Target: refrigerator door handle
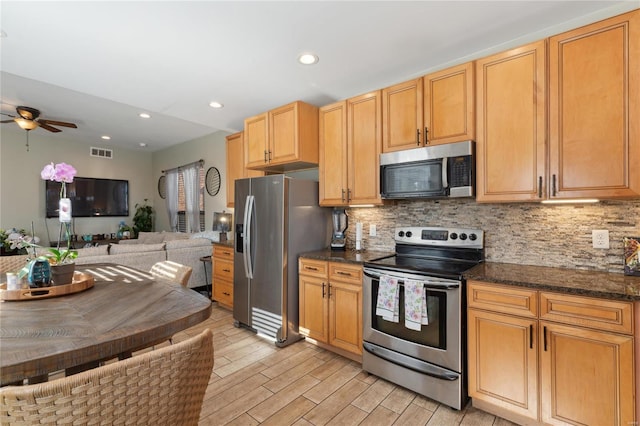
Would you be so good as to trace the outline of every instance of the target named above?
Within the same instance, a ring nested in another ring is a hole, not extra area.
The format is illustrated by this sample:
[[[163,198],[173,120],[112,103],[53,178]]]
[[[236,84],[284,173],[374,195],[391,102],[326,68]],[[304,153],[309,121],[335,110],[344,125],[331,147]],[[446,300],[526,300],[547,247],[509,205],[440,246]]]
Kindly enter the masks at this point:
[[[255,198],[252,194],[246,197],[244,216],[244,225],[243,258],[246,277],[253,280],[253,264],[251,256],[251,233],[254,203]]]

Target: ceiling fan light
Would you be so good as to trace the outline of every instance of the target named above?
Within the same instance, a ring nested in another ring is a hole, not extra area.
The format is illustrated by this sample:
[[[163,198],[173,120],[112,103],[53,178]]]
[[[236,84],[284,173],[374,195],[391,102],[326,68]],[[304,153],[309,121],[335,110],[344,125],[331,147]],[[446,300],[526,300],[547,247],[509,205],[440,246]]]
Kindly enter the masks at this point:
[[[22,118],[15,118],[14,120],[19,126],[21,128],[24,130],[32,130],[39,126],[38,125],[35,121]]]
[[[319,60],[318,56],[312,53],[303,53],[298,57],[298,61],[302,64],[305,65],[311,65],[316,64]]]

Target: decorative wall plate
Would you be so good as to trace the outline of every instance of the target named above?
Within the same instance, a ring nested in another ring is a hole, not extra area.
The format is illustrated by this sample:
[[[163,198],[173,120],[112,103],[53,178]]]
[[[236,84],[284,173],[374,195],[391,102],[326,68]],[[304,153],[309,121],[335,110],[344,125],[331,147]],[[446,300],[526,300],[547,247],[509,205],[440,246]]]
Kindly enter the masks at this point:
[[[163,199],[167,198],[166,197],[166,177],[163,173],[158,180],[158,190],[159,196]]]
[[[213,196],[217,195],[220,189],[221,182],[221,178],[219,170],[215,167],[210,167],[207,171],[205,179],[205,183],[206,189],[209,195]]]

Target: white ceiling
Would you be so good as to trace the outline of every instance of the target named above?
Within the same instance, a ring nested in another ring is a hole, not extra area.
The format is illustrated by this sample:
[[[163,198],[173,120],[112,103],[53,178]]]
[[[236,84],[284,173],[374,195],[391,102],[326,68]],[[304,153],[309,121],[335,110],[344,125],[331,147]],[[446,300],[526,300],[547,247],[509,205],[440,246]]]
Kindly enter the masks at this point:
[[[319,106],[396,83],[447,66],[493,53],[610,16],[640,7],[640,1],[362,1],[230,2],[214,1],[48,1],[40,2],[0,0],[0,67],[2,112],[14,115],[17,104],[41,109],[41,118],[76,122],[78,129],[62,128],[62,133],[53,134],[39,128],[35,130],[59,138],[81,140],[91,145],[136,148],[142,141],[150,152],[219,131],[241,131],[244,118],[296,100],[302,100]],[[304,66],[295,62],[298,54],[311,50],[321,58],[316,66]],[[207,105],[215,99],[226,106],[217,111]],[[149,112],[153,118],[144,121],[137,116],[141,112]],[[106,134],[113,138],[107,142],[99,138]]]

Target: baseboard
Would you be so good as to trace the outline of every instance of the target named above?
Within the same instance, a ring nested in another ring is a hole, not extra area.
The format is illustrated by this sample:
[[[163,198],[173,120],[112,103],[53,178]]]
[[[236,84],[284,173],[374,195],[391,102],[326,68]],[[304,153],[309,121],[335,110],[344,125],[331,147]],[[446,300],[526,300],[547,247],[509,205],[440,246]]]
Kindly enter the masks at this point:
[[[512,412],[504,408],[496,406],[490,403],[474,398],[472,398],[472,406],[486,412],[510,421],[519,425],[524,426],[543,426],[543,424],[534,419],[529,418]]]

